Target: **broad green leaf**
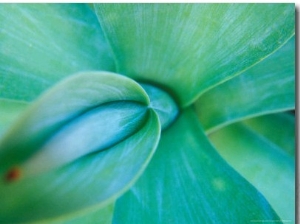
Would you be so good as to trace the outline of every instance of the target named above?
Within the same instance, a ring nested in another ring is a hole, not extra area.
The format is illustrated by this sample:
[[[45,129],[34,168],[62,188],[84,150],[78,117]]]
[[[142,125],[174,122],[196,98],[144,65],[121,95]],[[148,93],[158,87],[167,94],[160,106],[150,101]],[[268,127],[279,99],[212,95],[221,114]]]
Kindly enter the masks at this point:
[[[8,100],[4,99],[0,99],[0,139],[5,132],[8,128],[28,106],[28,103],[19,101]]]
[[[295,223],[295,163],[293,158],[268,139],[265,138],[241,123],[236,123],[217,131],[210,135],[210,139],[227,162],[259,190],[266,198],[283,221],[285,219],[287,223]],[[289,141],[293,141],[293,137],[291,134]],[[276,124],[275,117],[273,118],[273,119]],[[278,136],[279,134],[273,133]],[[283,130],[285,127],[281,127]]]
[[[115,205],[114,219],[114,223],[170,223],[174,224],[191,223],[222,223],[227,224],[250,223],[255,220],[270,220],[279,221],[278,217],[263,196],[251,185],[231,168],[218,154],[209,142],[197,120],[197,117],[191,109],[186,109],[181,115],[176,122],[162,133],[161,139],[157,150],[153,158],[144,173],[132,188],[128,192],[118,199]]]
[[[201,96],[196,102],[196,108],[199,118],[205,129],[209,132],[236,121],[259,115],[281,111],[288,110],[295,108],[295,38],[291,38],[288,43],[272,55],[239,76],[224,83],[212,89]]]
[[[142,124],[149,103],[149,99],[142,87],[132,80],[126,77],[117,74],[105,72],[85,72],[70,77],[56,85],[40,97],[20,118],[6,133],[0,142],[0,170],[5,172],[13,166],[17,166],[24,162],[41,148],[43,158],[52,165],[54,161],[46,159],[53,154],[62,155],[61,160],[65,155],[67,160],[71,154],[66,151],[73,150],[79,154],[90,152],[89,149],[93,150],[109,146],[116,143],[129,134]],[[109,107],[108,104],[117,102],[122,103],[126,102],[130,104],[126,111],[122,112],[122,105],[116,104]],[[39,163],[46,163],[37,154]],[[98,139],[97,135],[104,135]],[[47,147],[46,154],[43,154]]]
[[[88,70],[103,70],[114,71],[114,63],[111,56],[110,49],[106,42],[100,26],[94,13],[87,5],[81,4],[1,4],[0,11],[0,98],[14,99],[25,101],[30,101],[36,98],[39,94],[52,85],[63,78],[76,72]]]
[[[155,112],[150,108],[149,117],[146,122],[140,130],[125,140],[106,150],[83,157],[66,166],[52,172],[46,173],[38,177],[26,178],[10,183],[1,181],[0,186],[0,196],[1,200],[0,207],[0,223],[13,223],[34,221],[38,222],[47,221],[55,221],[55,217],[60,220],[65,216],[77,215],[93,209],[99,209],[113,202],[131,186],[143,172],[151,158],[158,143],[160,132],[160,127],[158,118]]]
[[[181,106],[185,106],[193,102],[200,94],[217,85],[233,77],[262,60],[281,46],[295,33],[294,28],[295,8],[294,4],[97,4],[95,8],[99,21],[112,47],[116,61],[117,72],[141,81],[147,81],[159,84],[169,90],[179,102]]]
[[[251,119],[244,120],[242,123],[247,126],[251,129],[268,139],[286,152],[293,157],[295,157],[295,146],[296,148],[295,141],[295,118],[292,114],[288,113],[278,113],[272,114],[256,117]]]
[[[71,219],[67,219],[67,218],[60,221],[48,222],[50,224],[91,224],[95,223],[104,224],[111,224],[112,222],[113,215],[114,209],[114,203],[109,205],[104,207],[105,208],[97,209],[96,211],[88,212],[86,214],[78,216],[79,217],[72,217]]]

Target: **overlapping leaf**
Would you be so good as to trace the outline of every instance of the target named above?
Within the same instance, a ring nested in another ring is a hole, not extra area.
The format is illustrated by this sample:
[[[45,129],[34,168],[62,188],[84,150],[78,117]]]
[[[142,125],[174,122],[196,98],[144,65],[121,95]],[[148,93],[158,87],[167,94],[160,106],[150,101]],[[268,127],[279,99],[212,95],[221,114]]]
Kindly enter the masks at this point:
[[[176,223],[180,224],[185,223],[249,223],[256,220],[274,220],[279,223],[279,218],[262,195],[243,178],[236,173],[216,152],[207,139],[202,129],[199,125],[195,114],[190,110],[186,110],[170,128],[163,132],[158,148],[153,158],[144,173],[132,188],[115,203],[114,223]]]
[[[33,164],[31,159],[36,152],[34,147],[22,147],[24,143],[41,149],[50,144],[52,161],[62,159],[59,149],[60,142],[67,144],[71,150],[94,142],[95,130],[102,130],[101,134],[106,135],[101,122],[92,122],[98,115],[107,119],[120,115],[125,124],[132,125],[128,120],[133,120],[134,128],[125,135],[104,146],[105,150],[84,156],[73,161],[65,161],[52,171],[37,176],[27,177],[15,182],[0,181],[0,222],[13,223],[34,221],[55,223],[76,222],[111,222],[114,201],[124,193],[140,176],[154,153],[160,134],[160,121],[171,123],[178,113],[173,111],[171,119],[164,110],[154,112],[151,108],[157,109],[140,86],[124,77],[104,74],[108,78],[99,81],[96,74],[86,73],[71,85],[58,85],[28,110],[16,126],[6,133],[0,152],[1,174],[5,174],[8,168],[15,165]],[[187,106],[207,90],[237,75],[252,66],[282,46],[294,34],[294,4],[175,4],[124,4],[120,5],[99,5],[94,8],[113,51],[116,67],[119,72],[138,80],[156,84],[171,93],[181,106]],[[136,185],[117,202],[113,221],[117,223],[210,223],[246,223],[258,220],[271,220],[279,222],[279,218],[266,201],[251,185],[229,167],[208,142],[192,111],[186,110],[174,125],[165,131],[157,153],[146,172]],[[28,101],[34,99],[43,91],[64,77],[81,70],[114,70],[113,60],[101,29],[89,7],[84,5],[16,5],[8,4],[0,8],[0,97],[5,104],[4,110],[0,109],[0,121],[8,117],[12,122],[24,108],[10,99]],[[129,101],[135,112],[124,119],[119,101]],[[293,94],[288,87],[295,81],[289,75],[281,87],[283,94]],[[291,72],[291,55],[285,51],[286,59],[276,58]],[[254,81],[264,84],[275,77],[264,77],[262,81],[253,76]],[[44,159],[36,157],[42,167],[49,155],[44,153]],[[285,97],[279,107],[292,99]],[[289,176],[282,182],[291,186]],[[15,111],[11,116],[6,113],[11,108]],[[271,90],[263,86],[262,93]],[[267,112],[276,110],[267,107]],[[100,128],[88,129],[94,125]],[[79,129],[86,125],[85,131]]]
[[[118,72],[138,80],[143,80],[156,83],[170,89],[181,105],[186,106],[196,99],[198,95],[218,84],[233,77],[263,59],[286,42],[294,34],[294,4],[99,4],[94,7],[100,23],[113,49]]]
[[[266,138],[243,124],[245,122],[239,122],[219,130],[211,134],[210,138],[220,153],[226,160],[235,169],[257,188],[267,199],[283,221],[295,223],[295,165],[294,158],[288,154],[276,144],[272,141],[273,138],[270,139]],[[261,130],[269,129],[269,133],[273,131],[274,135],[278,137],[281,135],[287,141],[293,143],[294,139],[293,135],[287,135],[289,130],[281,127],[279,133],[276,129],[276,126],[265,126],[263,121],[260,125],[256,124],[257,130],[259,125]],[[277,121],[276,116],[272,115],[270,118],[275,124]]]
[[[50,224],[83,224],[83,223],[87,224],[91,223],[111,224],[112,222],[113,215],[114,209],[114,203],[109,205],[104,207],[105,208],[97,209],[96,211],[88,212],[83,215],[77,216],[79,217],[75,217],[67,218],[69,217],[64,217],[60,220],[53,221],[51,222],[47,222]]]
[[[157,116],[151,112],[149,119],[142,129],[138,132],[117,145],[99,153],[84,157],[56,171],[42,175],[37,178],[29,178],[9,184],[1,182],[0,187],[0,193],[1,201],[0,208],[1,212],[0,217],[0,221],[4,223],[12,223],[34,221],[47,221],[57,217],[61,219],[63,215],[73,215],[71,213],[92,209],[91,207],[98,208],[112,202],[126,190],[130,187],[137,178],[142,173],[150,159],[154,151],[158,141],[159,131],[159,125]]]
[[[24,102],[8,100],[4,99],[0,99],[0,139],[5,132],[8,128],[28,106],[28,103]]]
[[[0,170],[6,169],[10,166],[17,165],[24,160],[41,147],[63,127],[68,125],[72,120],[76,120],[75,127],[77,121],[77,128],[79,131],[82,123],[88,122],[91,128],[100,130],[103,124],[97,123],[98,127],[93,125],[93,118],[97,122],[97,113],[101,112],[101,105],[113,102],[131,101],[146,105],[144,111],[149,102],[149,98],[143,89],[137,83],[130,79],[113,73],[97,72],[86,72],[70,78],[62,82],[43,95],[39,100],[34,103],[11,129],[7,133],[0,142],[0,160],[1,166]],[[129,114],[122,116],[116,113],[115,122],[121,122],[121,119],[129,119]],[[142,107],[133,113],[130,117],[143,111]],[[84,131],[89,131],[87,126],[86,129],[76,133],[84,136]],[[119,124],[116,127],[118,130]]]
[[[250,119],[244,120],[243,123],[244,124],[253,130],[259,133],[267,139],[274,143],[280,148],[288,153],[290,156],[295,157],[295,149],[296,145],[295,136],[295,117],[290,113],[277,113],[275,114],[271,114]]]
[[[0,218],[1,223],[62,220],[96,210],[111,203],[135,182],[137,178],[144,170],[156,148],[160,134],[160,124],[158,116],[153,109],[147,107],[149,99],[142,87],[132,80],[123,76],[111,73],[99,72],[90,72],[76,75],[60,83],[43,95],[22,115],[17,123],[9,130],[1,141],[0,148],[1,179],[0,184],[1,211]],[[17,180],[15,172],[19,172],[22,178]],[[8,172],[10,167],[14,173]],[[7,172],[9,176],[4,178]]]
[[[76,72],[88,70],[103,70],[112,71],[114,68],[114,63],[111,56],[110,51],[96,17],[92,11],[87,5],[81,4],[1,4],[0,11],[0,98],[4,98],[31,101],[47,88],[63,78]]]
[[[224,83],[203,94],[196,102],[196,107],[199,118],[205,129],[210,132],[217,128],[241,119],[247,118],[263,114],[287,110],[295,108],[295,38],[291,38],[288,43],[272,55],[239,76]]]

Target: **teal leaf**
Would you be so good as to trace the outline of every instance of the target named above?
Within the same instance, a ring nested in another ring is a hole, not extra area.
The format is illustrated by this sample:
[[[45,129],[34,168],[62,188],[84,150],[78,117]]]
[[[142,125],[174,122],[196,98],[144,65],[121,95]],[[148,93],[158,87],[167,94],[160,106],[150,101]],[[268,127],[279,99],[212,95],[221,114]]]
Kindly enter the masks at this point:
[[[283,221],[286,220],[286,223],[295,223],[295,163],[294,158],[289,155],[282,149],[271,141],[243,124],[243,122],[239,122],[221,129],[211,134],[210,138],[212,142],[221,154],[231,166],[257,188],[266,198]],[[285,140],[293,141],[293,135],[291,135]],[[269,133],[275,128],[271,126],[268,126],[263,129],[270,128]],[[285,126],[282,126],[280,130],[284,133]],[[279,136],[280,132],[273,131],[275,135]],[[277,123],[275,116],[272,116],[274,123]]]
[[[196,109],[200,120],[207,132],[211,132],[221,127],[239,120],[265,114],[288,110],[295,108],[295,38],[293,37],[283,47],[260,63],[245,72],[239,76],[220,85],[203,94],[196,102]]]
[[[27,107],[28,105],[28,103],[20,101],[9,100],[5,99],[0,99],[0,139],[5,132],[8,128],[20,115]]]
[[[26,101],[30,101],[34,99],[43,91],[65,77],[71,75],[76,72],[88,70],[101,70],[114,71],[114,64],[109,47],[107,44],[102,30],[93,11],[87,5],[81,4],[1,4],[0,13],[0,98],[12,99]]]
[[[150,160],[157,146],[160,134],[160,127],[158,117],[154,111],[150,109],[148,118],[146,122],[140,130],[123,141],[106,150],[83,157],[59,169],[49,172],[37,177],[26,178],[10,183],[1,181],[0,186],[0,196],[1,200],[0,207],[0,222],[3,223],[7,222],[12,223],[36,221],[36,222],[61,220],[65,216],[77,215],[95,209],[99,209],[115,201],[121,195],[132,186],[137,179],[143,172]]]
[[[55,166],[66,162],[84,154],[101,148],[103,149],[111,145],[116,143],[136,130],[143,122],[149,101],[147,94],[140,85],[128,78],[117,74],[105,72],[85,72],[70,77],[56,85],[44,94],[28,108],[0,141],[0,170],[6,172],[13,166],[22,166],[25,170],[30,167],[30,172],[39,170],[35,168],[41,165],[40,169]],[[52,155],[61,155],[57,161],[50,159]],[[34,155],[38,150],[41,155],[35,155],[36,158],[28,159]],[[74,155],[70,154],[68,150],[74,151]],[[128,106],[123,106],[126,101]],[[99,134],[104,136],[99,138]],[[23,165],[20,163],[27,163]]]
[[[279,223],[279,218],[261,194],[243,178],[234,171],[218,154],[209,142],[197,120],[197,117],[191,109],[187,109],[181,114],[176,122],[162,133],[160,143],[154,156],[144,173],[132,188],[120,198],[116,201],[113,223],[172,223],[176,224],[189,223],[249,223],[255,220],[273,220]]]
[[[263,136],[267,139],[275,144],[281,149],[288,153],[290,156],[295,157],[295,147],[296,149],[295,132],[296,125],[295,122],[295,117],[290,113],[276,113],[274,114],[270,114],[249,119],[243,121],[242,123],[247,126],[251,129]]]
[[[90,224],[88,223],[111,224],[112,222],[113,215],[114,209],[114,203],[113,203],[109,205],[104,207],[105,208],[98,209],[94,211],[85,213],[83,215],[75,216],[77,217],[72,217],[69,219],[66,217],[60,221],[57,221],[49,222],[49,224]]]
[[[127,138],[139,129],[146,120],[147,108],[136,103],[121,102],[117,103],[113,103],[97,107],[97,108],[89,111],[69,122],[54,133],[39,147],[37,152],[33,154],[22,163],[20,165],[16,164],[21,171],[23,176],[33,175],[53,169],[75,160],[85,155],[107,149],[108,148]],[[22,148],[28,148],[28,145],[23,144],[17,148],[20,153],[22,153]]]
[[[141,81],[153,82],[163,86],[170,91],[182,106],[190,105],[201,94],[211,88],[237,75],[262,60],[285,43],[294,33],[295,8],[294,4],[97,4],[95,8],[99,21],[112,47],[116,63],[117,72]]]
[[[149,107],[153,109],[157,114],[159,118],[162,131],[174,122],[179,112],[179,109],[176,103],[172,97],[165,91],[164,91],[159,88],[149,84],[141,83],[140,84],[146,92],[148,94],[150,101]]]

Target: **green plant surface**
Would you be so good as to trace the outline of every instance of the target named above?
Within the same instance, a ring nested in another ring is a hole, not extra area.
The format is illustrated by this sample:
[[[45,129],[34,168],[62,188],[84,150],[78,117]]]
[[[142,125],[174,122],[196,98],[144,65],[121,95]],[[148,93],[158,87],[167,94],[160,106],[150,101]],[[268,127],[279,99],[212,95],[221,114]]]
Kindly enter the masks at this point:
[[[167,129],[163,134],[154,157],[141,178],[137,182],[125,195],[118,199],[115,206],[114,223],[210,223],[210,219],[214,223],[223,223],[225,219],[227,223],[247,223],[256,220],[262,219],[279,220],[279,219],[262,195],[243,178],[236,173],[216,152],[209,142],[193,111],[190,109],[183,112],[174,125]],[[129,206],[131,210],[124,210],[124,206]],[[230,210],[225,209],[227,206]]]
[[[83,4],[1,4],[0,13],[0,24],[1,28],[0,37],[0,71],[1,75],[0,80],[0,97],[3,98],[26,101],[30,101],[34,99],[45,90],[61,79],[76,72],[88,70],[102,70],[113,71],[114,67],[114,63],[108,46],[104,40],[104,36],[96,17],[89,7]]]
[[[69,215],[73,212],[76,215],[75,211],[87,212],[88,210],[100,208],[113,201],[132,185],[134,181],[142,173],[150,159],[156,147],[159,137],[159,128],[158,118],[152,111],[144,127],[133,135],[116,145],[100,153],[92,154],[60,168],[35,177],[28,177],[10,184],[2,180],[0,184],[0,193],[1,201],[0,208],[1,212],[0,217],[0,221],[4,223],[38,221],[47,221],[59,217],[61,220],[63,215]]]
[[[278,113],[274,114],[270,114],[249,119],[243,121],[243,124],[247,126],[254,131],[259,133],[267,139],[271,141],[281,149],[287,152],[290,156],[295,157],[295,116],[289,113]]]
[[[291,38],[285,46],[260,63],[246,71],[239,76],[222,84],[211,90],[205,93],[199,98],[195,104],[198,115],[201,122],[208,133],[230,123],[247,118],[264,114],[288,110],[294,108],[295,100],[295,56],[294,52],[295,46],[295,38]]]
[[[7,129],[18,117],[27,107],[29,103],[17,101],[4,99],[0,99],[0,103],[1,109],[0,108],[1,113],[0,120],[0,138]]]
[[[230,164],[261,192],[271,204],[279,216],[284,220],[289,220],[295,223],[295,209],[291,209],[295,204],[295,165],[294,158],[286,152],[271,140],[266,138],[254,129],[243,124],[243,122],[239,122],[226,127],[210,135],[210,139],[215,146],[222,157]],[[294,138],[293,135],[288,135],[288,129],[281,129],[281,132],[287,132],[281,136],[286,136],[288,142],[293,142]],[[276,127],[272,126],[266,126],[264,122],[260,123],[264,132],[268,127],[270,132],[276,130]],[[263,119],[268,118],[277,121],[274,117],[274,115],[267,115]],[[276,187],[274,187],[274,183],[276,183]]]
[[[185,106],[193,102],[203,92],[233,77],[262,60],[278,48],[289,38],[294,34],[294,18],[292,14],[295,7],[291,4],[99,4],[94,7],[100,23],[113,49],[117,72],[139,80],[157,83],[170,89],[178,100],[181,106]]]
[[[74,76],[57,85],[38,99],[22,116],[16,123],[14,127],[1,139],[0,154],[1,171],[8,169],[11,164],[17,164],[27,159],[33,153],[39,150],[41,147],[48,148],[50,154],[52,154],[52,150],[57,150],[57,144],[65,150],[69,147],[71,151],[61,156],[66,157],[72,152],[81,151],[88,147],[92,150],[99,147],[107,147],[111,144],[118,142],[127,135],[132,133],[143,120],[143,116],[137,114],[146,112],[146,107],[149,102],[148,95],[137,83],[130,79],[116,74],[104,72],[86,72]],[[136,111],[133,105],[127,109],[127,113],[122,111],[122,105],[118,112],[118,105],[107,108],[108,103],[125,102],[137,102]],[[114,120],[109,122],[111,112],[115,112]],[[89,135],[84,140],[80,140],[80,136],[84,136]],[[96,142],[97,135],[103,135]],[[144,109],[137,104],[145,104]],[[69,135],[74,137],[70,139],[66,138]],[[78,144],[77,150],[72,149]],[[102,116],[107,116],[105,118],[98,120]],[[42,159],[39,163],[46,163]],[[44,145],[47,140],[49,144]],[[121,133],[117,135],[118,130]],[[89,153],[88,149],[85,153]],[[45,155],[47,159],[47,155],[48,151]],[[73,141],[76,139],[80,141]]]
[[[96,219],[97,221],[97,223],[106,224],[110,224],[112,221],[114,209],[114,204],[109,204],[111,205],[106,206],[103,208],[92,212],[88,212],[83,215],[77,217],[73,217],[73,218],[68,220],[64,219],[60,221],[56,221],[50,222],[48,223],[55,224],[77,224],[90,223],[94,223]]]
[[[295,223],[295,116],[286,110],[295,110],[295,4],[93,4],[0,4],[0,223],[46,223],[50,224],[139,223],[159,224],[174,223],[209,223],[232,224],[262,222]]]

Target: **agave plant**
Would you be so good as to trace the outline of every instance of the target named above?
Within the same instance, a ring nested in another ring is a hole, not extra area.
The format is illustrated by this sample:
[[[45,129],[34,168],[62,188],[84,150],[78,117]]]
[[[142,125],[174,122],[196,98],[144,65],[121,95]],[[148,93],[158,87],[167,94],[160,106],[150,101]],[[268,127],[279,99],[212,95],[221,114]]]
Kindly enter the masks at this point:
[[[0,4],[0,195],[0,223],[7,223],[220,223],[295,222],[294,137],[295,79],[294,26],[295,4],[57,4]]]

